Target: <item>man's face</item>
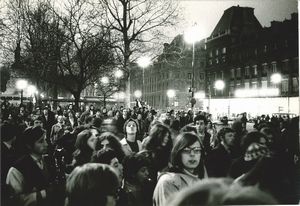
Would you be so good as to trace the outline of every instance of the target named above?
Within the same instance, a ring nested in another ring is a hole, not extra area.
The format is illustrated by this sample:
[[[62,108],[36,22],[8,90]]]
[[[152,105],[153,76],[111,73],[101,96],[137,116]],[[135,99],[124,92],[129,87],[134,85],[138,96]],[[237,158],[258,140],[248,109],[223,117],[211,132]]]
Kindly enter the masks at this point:
[[[37,119],[35,120],[34,121],[34,125],[32,126],[36,127],[39,126],[43,128],[43,122],[41,120]]]
[[[43,111],[44,115],[48,115],[48,109],[44,109]]]
[[[197,132],[200,132],[201,133],[205,131],[205,124],[204,120],[197,120],[196,123]]]
[[[44,134],[41,138],[34,143],[32,150],[33,153],[40,155],[45,154],[47,151],[47,147],[48,145],[46,141],[46,134]]]
[[[228,146],[229,147],[233,146],[234,144],[234,134],[235,136],[234,132],[229,132],[225,134],[224,137],[224,141],[223,139],[224,144]]]

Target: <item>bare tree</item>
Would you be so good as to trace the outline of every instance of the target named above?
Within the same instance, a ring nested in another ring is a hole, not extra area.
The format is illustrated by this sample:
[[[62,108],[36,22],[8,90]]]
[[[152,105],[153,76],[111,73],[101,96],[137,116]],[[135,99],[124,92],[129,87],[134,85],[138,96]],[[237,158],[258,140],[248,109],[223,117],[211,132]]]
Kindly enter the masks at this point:
[[[162,46],[162,41],[165,37],[165,29],[176,24],[178,20],[178,7],[176,1],[168,0],[98,0],[100,5],[94,7],[100,9],[99,13],[104,13],[106,17],[106,26],[112,31],[110,39],[114,44],[119,62],[122,64],[125,75],[125,79],[129,79],[130,64],[135,61],[137,57],[145,53],[149,53],[151,51],[156,50]]]

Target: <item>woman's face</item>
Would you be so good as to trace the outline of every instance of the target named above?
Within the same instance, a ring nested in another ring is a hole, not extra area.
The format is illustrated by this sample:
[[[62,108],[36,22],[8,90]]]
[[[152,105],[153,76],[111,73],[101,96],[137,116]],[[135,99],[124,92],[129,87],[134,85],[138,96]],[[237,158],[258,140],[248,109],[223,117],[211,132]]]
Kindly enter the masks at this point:
[[[198,167],[200,161],[201,155],[201,149],[200,144],[197,140],[196,142],[188,147],[184,148],[181,153],[182,164],[183,164],[184,169],[185,169],[189,171],[193,170]]]
[[[129,134],[133,134],[137,133],[137,127],[135,122],[131,121],[130,120],[126,126],[126,133]]]
[[[149,171],[148,167],[144,166],[142,167],[138,170],[138,171],[136,175],[137,181],[141,184],[145,183],[145,180],[146,182],[149,178]]]
[[[92,129],[90,130],[92,134],[87,141],[88,146],[93,150],[95,150],[95,144],[98,137],[97,137],[99,134],[97,130],[96,129]]]
[[[171,134],[167,133],[166,133],[164,137],[162,143],[162,145],[164,148],[167,144],[169,140],[169,135]]]
[[[117,174],[119,181],[121,182],[123,178],[123,167],[121,163],[120,163],[116,157],[112,159],[110,163],[110,164]]]
[[[100,144],[101,144],[101,148],[103,149],[110,148],[109,143],[110,142],[106,139],[103,139]]]

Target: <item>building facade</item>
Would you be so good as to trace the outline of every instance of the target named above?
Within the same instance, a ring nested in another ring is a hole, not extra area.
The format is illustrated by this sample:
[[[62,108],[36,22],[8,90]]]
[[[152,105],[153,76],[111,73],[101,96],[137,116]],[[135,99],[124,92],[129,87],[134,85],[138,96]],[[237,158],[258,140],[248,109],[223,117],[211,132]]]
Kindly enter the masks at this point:
[[[195,108],[210,111],[212,105],[218,105],[214,101],[227,100],[232,103],[245,101],[249,98],[255,99],[272,98],[293,99],[293,105],[298,105],[299,89],[298,34],[298,13],[291,14],[291,18],[280,22],[276,21],[272,21],[270,27],[262,27],[254,14],[254,8],[234,6],[224,11],[223,15],[209,37],[195,45],[195,92],[200,91],[205,91],[205,100],[197,100]],[[190,102],[191,94],[188,89],[191,87],[192,71],[192,46],[184,42],[182,35],[178,35],[170,44],[166,44],[163,52],[152,66],[144,70],[144,82],[143,97],[148,104],[154,107],[164,109],[168,107],[175,107],[178,109],[186,109],[190,107]],[[216,80],[221,80],[225,83],[225,87],[221,90],[217,90],[214,84]],[[229,103],[221,110],[227,110],[222,113],[229,114],[234,112]],[[273,83],[272,76],[274,73],[280,74],[281,78],[280,82]],[[166,93],[170,88],[176,91],[175,97],[169,99]],[[135,79],[131,79],[133,83],[137,81],[137,88],[140,84],[141,74],[137,72]],[[267,93],[278,89],[280,93],[272,94]],[[250,91],[252,91],[251,96],[248,96]]]

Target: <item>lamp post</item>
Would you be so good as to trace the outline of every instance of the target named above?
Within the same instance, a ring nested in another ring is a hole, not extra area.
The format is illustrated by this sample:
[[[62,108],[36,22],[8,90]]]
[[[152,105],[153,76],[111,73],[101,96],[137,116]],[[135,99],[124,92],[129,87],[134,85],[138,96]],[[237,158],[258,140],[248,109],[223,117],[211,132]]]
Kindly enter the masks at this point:
[[[194,63],[195,59],[195,43],[201,40],[202,37],[200,31],[198,27],[197,28],[195,23],[194,26],[190,28],[184,32],[184,38],[187,43],[192,44],[192,63],[191,61],[192,71],[191,86],[192,94],[191,103],[191,107],[192,111],[196,102],[194,97],[194,93],[195,87],[194,89],[195,73]]]
[[[144,56],[142,57],[140,57],[137,62],[138,64],[142,69],[142,91],[145,95],[144,82],[144,72],[145,68],[146,68],[151,64],[151,60],[150,57]]]
[[[217,91],[218,90],[222,91],[224,89],[225,85],[224,81],[222,80],[216,80],[214,83],[214,87]],[[228,117],[230,113],[230,106],[228,106]]]
[[[275,85],[279,85],[281,83],[282,79],[282,75],[279,73],[273,73],[270,77],[271,82]],[[287,96],[288,102],[288,113],[290,113],[290,104],[289,100],[290,102],[289,95],[289,86],[288,88],[288,92]]]
[[[17,89],[21,90],[21,103],[20,103],[22,106],[23,102],[23,92],[26,87],[27,87],[28,83],[26,80],[22,79],[21,79],[17,81],[16,84]]]
[[[171,89],[170,89],[168,90],[167,91],[167,95],[169,99],[173,99],[176,95],[176,94],[175,90]],[[171,103],[171,105],[172,105],[172,104]]]

